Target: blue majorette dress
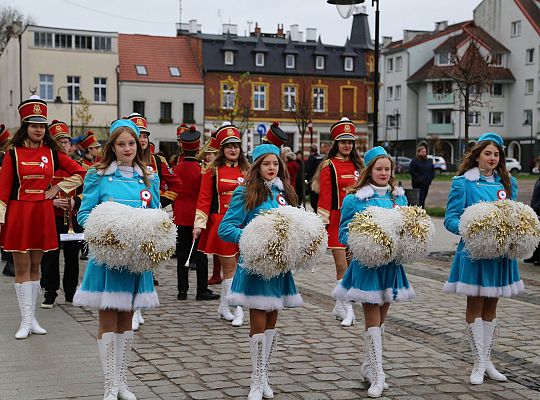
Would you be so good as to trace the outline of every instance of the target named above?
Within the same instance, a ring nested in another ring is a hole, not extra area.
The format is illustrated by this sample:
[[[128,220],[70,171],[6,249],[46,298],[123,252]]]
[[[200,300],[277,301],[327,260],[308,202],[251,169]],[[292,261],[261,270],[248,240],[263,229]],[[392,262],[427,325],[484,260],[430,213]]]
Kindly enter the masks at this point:
[[[141,308],[153,308],[159,306],[159,300],[153,284],[152,272],[134,273],[126,269],[112,269],[90,258],[81,284],[74,297],[74,304],[93,309],[116,309],[122,311],[129,311]],[[149,176],[150,188],[146,187],[143,180],[143,173],[137,165],[132,171],[124,171],[124,167],[118,167],[115,161],[105,170],[97,170],[93,168],[88,171],[84,181],[83,198],[77,217],[79,223],[84,227],[86,221],[93,208],[102,202],[113,201],[134,207],[142,207],[141,191],[149,190],[152,195],[148,208],[160,208],[159,178],[156,173]],[[134,227],[134,229],[144,229],[144,227]]]
[[[332,295],[339,300],[383,305],[381,304],[397,301],[407,301],[415,297],[415,293],[407,278],[406,274],[402,265],[393,262],[376,268],[371,268],[363,265],[357,260],[353,258],[340,284],[333,290]],[[392,194],[389,186],[382,188],[371,185],[366,185],[353,194],[348,194],[343,201],[339,231],[339,239],[341,243],[348,245],[349,231],[348,226],[356,213],[362,211],[371,206],[375,206],[392,209],[395,205],[402,206],[407,206],[407,201],[402,188],[396,188]]]
[[[448,279],[443,288],[443,292],[456,293],[468,296],[495,297],[510,297],[516,295],[524,290],[524,284],[520,277],[517,260],[508,258],[471,260],[462,239],[457,248]],[[444,224],[447,230],[459,236],[459,226],[460,218],[466,208],[481,201],[495,201],[506,198],[503,185],[499,176],[495,174],[491,177],[482,177],[478,168],[472,168],[461,175],[453,178],[451,188],[449,193]],[[512,200],[516,200],[518,191],[516,179],[511,176]]]
[[[243,259],[240,255],[229,295],[226,299],[230,305],[269,311],[298,307],[302,305],[303,301],[296,289],[293,277],[290,271],[268,280],[263,279],[260,275],[248,272],[243,266]],[[286,205],[282,183],[277,177],[275,183],[271,187],[271,195],[261,204],[254,209],[247,211],[245,207],[245,188],[241,186],[235,189],[228,209],[218,229],[218,235],[225,241],[239,243],[244,227],[262,211],[271,209]],[[273,233],[268,231],[269,235]]]

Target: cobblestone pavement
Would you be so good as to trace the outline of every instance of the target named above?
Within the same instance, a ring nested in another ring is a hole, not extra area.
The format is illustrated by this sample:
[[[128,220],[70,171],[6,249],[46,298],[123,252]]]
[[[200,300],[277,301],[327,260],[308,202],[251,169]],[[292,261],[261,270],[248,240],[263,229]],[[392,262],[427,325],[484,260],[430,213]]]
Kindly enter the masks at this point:
[[[527,292],[517,298],[501,300],[499,305],[500,337],[492,355],[494,362],[510,379],[506,384],[487,380],[480,386],[468,385],[471,357],[463,340],[465,298],[442,294],[441,289],[450,265],[447,249],[455,237],[442,235],[436,247],[442,251],[428,259],[405,267],[418,295],[413,302],[392,305],[388,316],[383,355],[389,388],[381,399],[407,400],[540,399],[540,338],[538,332],[540,317],[540,267],[520,264]],[[161,308],[144,312],[146,323],[137,334],[137,344],[128,381],[140,399],[246,399],[251,369],[249,355],[247,317],[243,328],[234,328],[216,316],[217,302],[199,302],[194,299],[195,273],[190,274],[192,288],[187,301],[176,301],[176,279],[174,259],[170,264],[159,271]],[[332,257],[327,255],[315,273],[305,272],[294,277],[305,302],[304,307],[280,313],[278,324],[281,335],[278,351],[273,359],[270,377],[276,400],[303,399],[367,399],[367,389],[359,377],[363,343],[363,319],[360,306],[355,307],[357,319],[353,327],[343,328],[329,315],[334,303],[329,294],[335,281]],[[11,279],[3,276],[0,280],[0,295],[7,310],[0,328],[0,399],[101,399],[101,376],[95,342],[97,327],[96,313],[60,302],[53,310],[38,310],[38,318],[50,332],[45,336],[32,336],[29,340],[17,341],[12,336],[20,321]]]

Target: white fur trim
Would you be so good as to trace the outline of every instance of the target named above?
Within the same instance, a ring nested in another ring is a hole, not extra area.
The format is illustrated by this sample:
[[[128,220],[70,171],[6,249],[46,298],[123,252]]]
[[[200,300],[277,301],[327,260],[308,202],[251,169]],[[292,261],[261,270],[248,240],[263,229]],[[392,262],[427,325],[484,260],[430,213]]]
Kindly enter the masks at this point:
[[[112,161],[110,165],[104,170],[99,170],[98,169],[97,174],[101,176],[108,175],[112,175],[117,171],[118,167],[118,165],[116,161]],[[134,172],[138,174],[141,178],[144,174],[148,175],[149,179],[153,180],[155,175],[153,172],[147,171],[143,172],[139,166],[138,165],[134,165]]]
[[[368,185],[367,185],[360,188],[356,191],[355,195],[358,199],[363,200],[367,199],[373,196],[375,192],[374,191],[372,187]]]
[[[273,185],[277,187],[278,189],[282,191],[284,190],[284,186],[283,183],[279,177],[276,177],[273,183]]]
[[[240,305],[246,308],[270,311],[279,310],[286,308],[293,308],[303,306],[303,301],[300,294],[289,296],[282,296],[281,298],[266,296],[247,296],[240,293],[233,292],[226,296],[226,300],[229,305],[236,306]]]
[[[143,308],[145,309],[152,308],[156,308],[160,306],[160,303],[156,291],[152,291],[154,292],[139,293],[135,295],[134,306],[135,309]]]
[[[131,311],[134,309],[133,304],[133,295],[128,292],[97,292],[77,290],[73,300],[74,305],[82,306],[87,308],[100,310],[111,309],[116,309],[120,311]]]
[[[332,292],[332,296],[342,301],[349,301],[362,303],[377,304],[381,305],[385,303],[398,302],[411,300],[416,297],[415,290],[411,287],[398,289],[396,298],[394,300],[394,290],[390,288],[385,290],[377,291],[364,291],[354,288],[348,290],[342,286],[337,286]]]
[[[467,296],[486,297],[496,298],[501,297],[512,297],[524,291],[524,285],[522,280],[502,287],[482,287],[478,285],[472,285],[460,282],[446,282],[443,288],[443,292],[448,293],[462,294]]]
[[[480,178],[480,171],[478,167],[475,167],[468,170],[463,174],[465,178],[469,181],[478,181]]]
[[[395,187],[392,193],[395,197],[400,197],[405,195],[404,187],[398,186],[396,187]]]

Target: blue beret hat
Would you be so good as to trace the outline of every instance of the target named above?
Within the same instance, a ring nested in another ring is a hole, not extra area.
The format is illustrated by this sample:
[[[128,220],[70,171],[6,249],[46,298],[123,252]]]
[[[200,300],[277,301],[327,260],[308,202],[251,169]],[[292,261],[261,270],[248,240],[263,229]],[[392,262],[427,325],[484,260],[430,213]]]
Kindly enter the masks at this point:
[[[137,125],[132,121],[128,119],[119,119],[111,123],[110,129],[109,131],[111,135],[117,129],[121,127],[125,127],[129,128],[134,131],[137,137],[140,137],[140,131]]]
[[[278,147],[272,144],[261,144],[254,149],[252,154],[253,158],[253,162],[254,162],[263,155],[272,154],[276,155],[278,158],[280,155],[280,151]]]
[[[380,146],[377,146],[366,152],[364,156],[364,160],[365,166],[368,166],[376,157],[384,155],[384,156],[388,156],[388,154],[384,148]]]
[[[504,141],[501,136],[495,133],[485,133],[478,138],[477,142],[486,141],[492,141],[499,145],[500,147],[504,147]]]

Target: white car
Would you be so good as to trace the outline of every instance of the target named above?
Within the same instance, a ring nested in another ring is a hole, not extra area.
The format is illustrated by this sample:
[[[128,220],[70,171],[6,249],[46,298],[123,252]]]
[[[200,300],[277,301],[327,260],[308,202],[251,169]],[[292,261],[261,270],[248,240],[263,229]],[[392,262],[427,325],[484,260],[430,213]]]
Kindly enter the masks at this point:
[[[506,158],[506,166],[507,170],[512,174],[520,173],[522,168],[520,162],[513,158]]]
[[[433,164],[434,166],[435,172],[439,174],[446,171],[447,169],[446,163],[443,157],[442,156],[438,156],[428,155],[428,158],[433,160]]]

